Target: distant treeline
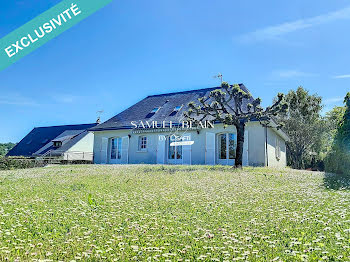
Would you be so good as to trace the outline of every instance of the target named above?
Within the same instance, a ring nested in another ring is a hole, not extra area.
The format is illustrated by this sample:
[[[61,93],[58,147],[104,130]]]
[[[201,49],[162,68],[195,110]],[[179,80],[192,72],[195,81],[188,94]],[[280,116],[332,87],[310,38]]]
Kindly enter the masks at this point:
[[[9,150],[10,150],[17,144],[13,143],[0,143],[0,157],[5,156]]]
[[[337,106],[324,114],[321,113],[324,108],[321,97],[316,94],[311,94],[304,88],[300,87],[296,90],[292,90],[287,93],[285,97],[288,107],[288,112],[278,116],[280,122],[284,124],[283,128],[291,139],[287,143],[287,157],[288,165],[293,168],[300,169],[324,170],[340,174],[350,174],[350,93],[346,94],[344,101],[345,106]]]

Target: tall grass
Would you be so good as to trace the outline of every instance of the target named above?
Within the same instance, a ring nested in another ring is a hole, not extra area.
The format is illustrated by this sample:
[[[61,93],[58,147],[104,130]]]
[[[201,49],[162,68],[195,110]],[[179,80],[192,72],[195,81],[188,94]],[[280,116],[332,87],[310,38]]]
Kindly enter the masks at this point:
[[[232,261],[236,260],[253,261],[350,261],[350,193],[345,187],[335,188],[325,182],[324,174],[284,169],[247,168],[242,171],[229,167],[183,166],[126,166],[68,165],[62,166],[4,171],[0,171],[0,261],[36,261],[41,260],[58,261],[98,261],[102,260],[111,261]]]

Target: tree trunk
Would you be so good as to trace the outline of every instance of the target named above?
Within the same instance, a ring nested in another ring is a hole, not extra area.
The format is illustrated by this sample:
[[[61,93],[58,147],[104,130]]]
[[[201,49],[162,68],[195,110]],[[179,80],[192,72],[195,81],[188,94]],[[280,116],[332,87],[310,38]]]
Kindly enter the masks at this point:
[[[242,168],[243,162],[242,160],[243,156],[244,135],[245,131],[245,123],[238,123],[240,124],[236,125],[237,135],[237,140],[236,155],[235,164],[235,168]]]

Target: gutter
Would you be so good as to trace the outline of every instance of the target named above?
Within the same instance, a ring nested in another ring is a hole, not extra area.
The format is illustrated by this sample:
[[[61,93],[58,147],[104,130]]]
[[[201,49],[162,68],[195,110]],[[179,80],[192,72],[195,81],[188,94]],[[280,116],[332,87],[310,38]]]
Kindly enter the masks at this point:
[[[106,131],[119,130],[131,129],[135,129],[135,127],[133,126],[125,126],[107,127],[100,127],[99,129],[98,125],[95,127],[94,127],[87,129],[87,131],[92,132]],[[180,125],[180,128],[182,124],[180,123],[173,122],[172,125],[173,128],[179,128]],[[221,122],[219,121],[215,121],[212,123],[217,124],[221,124]],[[141,130],[148,130],[153,128],[141,128]],[[257,122],[260,120],[250,120],[250,122]],[[170,128],[170,126],[169,125],[165,125],[165,128]],[[157,129],[162,129],[164,127],[161,127]],[[193,127],[194,130],[197,127]],[[154,128],[156,129],[158,128]]]

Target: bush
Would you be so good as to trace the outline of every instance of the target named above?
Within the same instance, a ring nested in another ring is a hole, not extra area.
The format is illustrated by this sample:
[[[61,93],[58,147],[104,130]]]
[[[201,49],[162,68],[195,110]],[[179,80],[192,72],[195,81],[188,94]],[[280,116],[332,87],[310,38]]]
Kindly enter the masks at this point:
[[[346,109],[344,114],[343,119],[338,128],[332,148],[331,152],[327,155],[326,160],[326,171],[335,173],[340,174],[350,175],[350,91],[346,96],[344,100],[346,104]]]
[[[338,145],[334,145],[333,148],[332,152],[330,152],[327,156],[325,160],[326,171],[339,174],[350,175],[350,153],[345,151],[344,148],[343,148]]]
[[[36,161],[35,159],[25,158],[16,158],[0,157],[0,170],[20,169],[29,168],[40,167],[45,166],[45,163],[42,161]]]

